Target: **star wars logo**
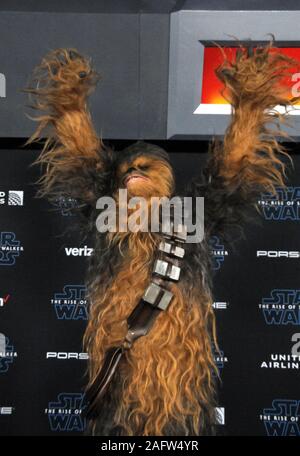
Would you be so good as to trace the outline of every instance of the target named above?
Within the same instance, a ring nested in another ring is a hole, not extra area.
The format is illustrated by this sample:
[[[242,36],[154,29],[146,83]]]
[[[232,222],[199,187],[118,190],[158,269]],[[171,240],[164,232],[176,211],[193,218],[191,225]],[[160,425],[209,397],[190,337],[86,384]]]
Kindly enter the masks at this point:
[[[14,348],[14,347],[10,342],[8,338],[4,334],[0,333],[0,373],[6,373],[16,357],[17,357],[17,353]]]
[[[16,262],[16,258],[20,256],[20,252],[24,250],[20,243],[16,238],[16,234],[12,232],[0,232],[0,266],[13,266]]]
[[[73,216],[76,214],[75,213],[74,209],[78,208],[78,203],[76,199],[69,197],[60,196],[60,197],[55,200],[54,204],[60,211],[62,216]]]
[[[213,270],[219,270],[224,261],[226,256],[228,256],[228,252],[220,242],[219,238],[216,236],[212,236],[209,241],[209,245],[211,249],[211,252],[213,256]]]
[[[263,215],[266,220],[279,221],[286,221],[284,220],[296,221],[300,220],[300,187],[287,187],[286,189],[280,188],[276,189],[278,195],[273,195],[269,193],[265,193],[261,195],[261,200],[258,201],[258,205],[262,208]]]
[[[265,408],[260,416],[260,420],[263,422],[267,436],[300,436],[299,417],[300,419],[300,400],[274,399],[272,402],[272,408]]]
[[[296,289],[272,289],[269,297],[263,298],[261,304],[259,304],[259,308],[262,310],[265,322],[268,325],[300,325],[300,290]]]
[[[17,206],[23,206],[24,198],[24,191],[16,190],[9,190],[8,192],[0,191],[0,205]]]
[[[45,414],[48,415],[49,423],[51,431],[60,432],[83,432],[86,426],[86,419],[83,417],[82,412],[86,406],[84,403],[84,394],[80,393],[66,393],[64,392],[59,394],[56,402],[49,402],[48,408],[45,409]]]
[[[51,301],[51,303],[54,307],[56,315],[59,320],[88,320],[88,303],[86,298],[85,300],[86,287],[82,285],[64,285],[62,293],[55,293],[54,297]]]

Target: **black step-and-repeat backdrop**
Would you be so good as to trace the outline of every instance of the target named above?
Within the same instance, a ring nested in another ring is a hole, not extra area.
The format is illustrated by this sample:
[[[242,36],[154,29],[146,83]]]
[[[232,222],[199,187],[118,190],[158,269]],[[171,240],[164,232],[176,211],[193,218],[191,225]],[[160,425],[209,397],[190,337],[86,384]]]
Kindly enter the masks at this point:
[[[56,211],[45,201],[34,198],[36,187],[33,183],[38,178],[38,169],[30,166],[39,151],[19,149],[15,150],[1,150],[0,185],[0,435],[81,435],[86,424],[82,414],[85,404],[83,389],[87,356],[82,349],[82,337],[87,320],[89,302],[85,299],[84,277],[87,257],[92,253],[92,244],[82,243],[75,233],[65,233],[66,228],[75,221],[64,209],[68,201],[60,201]],[[246,239],[240,240],[234,252],[219,239],[211,239],[215,263],[215,306],[221,355],[216,356],[222,379],[218,409],[220,435],[300,435],[300,400],[299,381],[300,361],[296,354],[300,339],[300,248],[299,231],[300,209],[300,157],[293,154],[295,169],[290,174],[287,190],[278,189],[278,201],[272,200],[269,195],[261,195],[258,204],[262,212],[260,223],[245,227]],[[205,161],[206,143],[199,142],[199,153],[190,153],[187,142],[182,149],[171,154],[180,188],[192,177]]]

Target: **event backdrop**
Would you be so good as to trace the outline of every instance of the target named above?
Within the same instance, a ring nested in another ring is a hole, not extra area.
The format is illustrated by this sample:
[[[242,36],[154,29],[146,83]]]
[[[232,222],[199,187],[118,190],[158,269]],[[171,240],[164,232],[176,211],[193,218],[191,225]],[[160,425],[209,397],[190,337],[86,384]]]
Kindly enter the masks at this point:
[[[85,299],[84,279],[87,256],[91,254],[92,245],[80,241],[76,234],[65,233],[67,227],[74,222],[73,216],[66,215],[64,208],[68,202],[61,201],[56,210],[45,201],[34,197],[39,168],[30,166],[39,151],[20,148],[1,150],[0,185],[0,353],[0,435],[81,435],[86,423],[82,415],[85,404],[83,389],[87,355],[82,351],[82,337],[87,320],[89,304]],[[246,238],[238,242],[235,252],[218,239],[212,239],[212,249],[215,260],[214,296],[221,355],[217,356],[222,382],[218,407],[219,433],[227,435],[300,435],[299,358],[290,355],[300,339],[300,286],[299,282],[300,260],[299,218],[300,214],[300,158],[297,154],[298,145],[293,144],[293,155],[295,168],[290,174],[287,191],[278,190],[278,201],[273,204],[268,195],[262,195],[258,202],[263,215],[256,220],[260,223],[245,227]],[[169,150],[177,175],[177,181],[180,189],[200,170],[206,158],[207,143],[167,142],[161,144]]]
[[[249,7],[244,0],[132,0],[48,1],[2,0],[0,14],[0,328],[0,435],[80,435],[86,425],[82,412],[85,406],[83,388],[87,357],[82,348],[82,338],[90,306],[85,297],[84,279],[87,260],[93,246],[67,230],[75,221],[64,209],[73,201],[58,201],[56,209],[43,200],[34,198],[39,169],[30,166],[39,152],[21,147],[23,139],[31,134],[35,126],[25,113],[26,96],[20,91],[26,85],[33,69],[47,52],[58,47],[75,47],[82,53],[92,58],[92,63],[102,76],[98,89],[91,98],[90,107],[97,132],[115,145],[137,139],[157,141],[170,152],[180,189],[199,171],[206,158],[207,140],[213,135],[222,136],[229,121],[229,106],[216,105],[216,92],[211,98],[213,68],[207,68],[208,57],[216,64],[212,41],[232,48],[234,35],[244,42],[264,42],[269,39],[268,33],[274,33],[277,44],[287,52],[300,52],[299,26],[300,14],[298,3],[291,0],[251,0]],[[258,201],[261,214],[256,223],[245,227],[245,238],[238,242],[234,251],[217,238],[210,239],[215,262],[214,296],[221,355],[216,355],[222,381],[218,406],[219,433],[227,435],[300,435],[299,357],[291,354],[299,352],[300,330],[300,247],[299,230],[300,208],[300,142],[292,145],[295,168],[290,174],[287,190],[278,189],[278,201],[272,201],[268,195],[261,195]],[[300,136],[300,116],[293,116],[295,128],[291,133],[298,141]]]

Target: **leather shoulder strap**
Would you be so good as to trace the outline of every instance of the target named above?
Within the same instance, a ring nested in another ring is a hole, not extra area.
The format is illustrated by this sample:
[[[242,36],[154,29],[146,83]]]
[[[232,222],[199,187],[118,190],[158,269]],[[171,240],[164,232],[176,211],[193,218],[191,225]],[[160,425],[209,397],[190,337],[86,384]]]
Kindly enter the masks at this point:
[[[185,254],[184,245],[186,238],[186,228],[182,225],[175,230],[173,223],[171,226],[171,232],[164,233],[164,240],[159,244],[157,257],[154,263],[151,280],[142,297],[127,319],[128,331],[122,345],[117,347],[112,347],[106,352],[102,367],[94,382],[86,391],[86,397],[89,403],[86,412],[87,419],[92,419],[97,417],[101,411],[101,400],[107,390],[109,384],[125,351],[131,348],[132,345],[139,337],[147,335],[151,329],[158,315],[162,311],[166,311],[172,300],[173,294],[170,290],[170,284],[174,281],[179,281],[181,269],[180,264]]]

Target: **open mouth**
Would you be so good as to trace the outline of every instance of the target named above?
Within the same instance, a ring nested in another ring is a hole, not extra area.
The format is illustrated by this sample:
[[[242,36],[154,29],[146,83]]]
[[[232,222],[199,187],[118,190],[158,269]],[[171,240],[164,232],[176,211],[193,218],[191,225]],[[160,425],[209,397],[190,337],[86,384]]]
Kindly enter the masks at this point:
[[[150,180],[149,179],[149,178],[143,175],[136,173],[130,173],[124,180],[124,185],[128,186],[129,184],[136,183],[141,183],[144,181]]]

